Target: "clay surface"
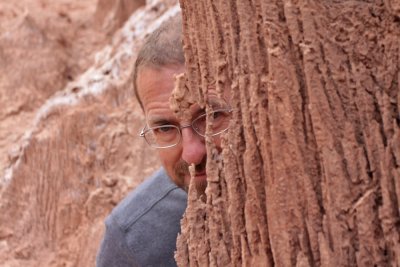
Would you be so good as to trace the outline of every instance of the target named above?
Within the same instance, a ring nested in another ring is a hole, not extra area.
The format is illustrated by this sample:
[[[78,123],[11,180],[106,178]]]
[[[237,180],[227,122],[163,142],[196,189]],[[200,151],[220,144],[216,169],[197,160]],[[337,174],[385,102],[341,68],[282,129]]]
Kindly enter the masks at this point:
[[[104,230],[103,219],[123,196],[159,166],[156,156],[138,136],[143,120],[140,108],[135,101],[131,81],[133,64],[136,53],[145,35],[159,26],[161,22],[178,11],[177,1],[150,1],[143,7],[144,1],[104,1],[86,0],[82,1],[64,0],[59,1],[37,0],[7,1],[0,0],[0,127],[0,265],[5,267],[40,266],[94,266],[97,249]]]
[[[189,59],[184,80],[190,91],[184,93],[200,102],[204,101],[208,86],[213,85],[231,90],[231,104],[234,114],[221,157],[211,156],[213,152],[212,143],[208,143],[208,186],[205,200],[198,199],[190,191],[188,208],[184,217],[176,257],[178,266],[400,266],[400,82],[400,9],[397,1],[230,1],[180,0],[183,11],[185,56]],[[183,87],[177,88],[175,95],[181,96]]]

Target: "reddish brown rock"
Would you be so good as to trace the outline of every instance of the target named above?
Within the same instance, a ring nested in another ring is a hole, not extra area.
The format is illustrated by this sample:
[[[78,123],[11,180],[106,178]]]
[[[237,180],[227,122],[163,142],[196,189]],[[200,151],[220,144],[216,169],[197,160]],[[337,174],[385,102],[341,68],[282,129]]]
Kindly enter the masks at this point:
[[[112,34],[115,30],[120,28],[130,16],[134,10],[146,4],[146,0],[134,0],[136,1],[128,0],[118,0],[114,1],[104,0],[99,0],[97,4],[96,11],[94,15],[94,21],[101,30]]]
[[[181,0],[184,24],[185,58],[190,59],[184,79],[197,101],[202,102],[209,86],[214,84],[218,89],[229,88],[232,95],[233,119],[224,145],[223,158],[210,156],[207,165],[208,185],[204,202],[189,194],[189,204],[183,223],[176,256],[178,266],[400,266],[400,85],[400,41],[399,5],[394,1],[373,1],[365,2],[343,1],[200,1]],[[208,145],[208,156],[213,153],[211,141]]]

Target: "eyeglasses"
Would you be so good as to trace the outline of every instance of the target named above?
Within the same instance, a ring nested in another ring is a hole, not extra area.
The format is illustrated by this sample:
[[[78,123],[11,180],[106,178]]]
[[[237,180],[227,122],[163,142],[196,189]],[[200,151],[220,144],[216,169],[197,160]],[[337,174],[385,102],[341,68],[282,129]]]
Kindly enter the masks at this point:
[[[209,136],[215,136],[220,134],[224,132],[228,129],[232,111],[232,109],[219,109],[201,115],[194,119],[190,124],[182,126],[170,125],[165,125],[153,127],[146,129],[147,125],[142,129],[139,135],[140,137],[144,137],[146,141],[151,147],[158,148],[169,148],[174,146],[178,144],[182,138],[182,134],[181,129],[192,127],[192,128],[199,136],[206,137],[206,118],[209,117],[210,128],[207,134]]]

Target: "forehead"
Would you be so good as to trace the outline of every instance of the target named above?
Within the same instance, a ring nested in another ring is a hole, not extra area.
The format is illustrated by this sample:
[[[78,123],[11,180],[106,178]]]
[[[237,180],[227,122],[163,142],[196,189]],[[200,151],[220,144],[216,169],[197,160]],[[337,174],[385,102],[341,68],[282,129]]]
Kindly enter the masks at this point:
[[[159,68],[153,67],[143,67],[139,70],[136,83],[137,85],[137,91],[140,99],[143,105],[144,111],[146,115],[150,111],[155,107],[163,106],[168,107],[169,105],[169,98],[174,87],[174,81],[176,75],[184,71],[184,66],[167,66]]]
[[[159,68],[151,67],[143,67],[139,70],[137,78],[137,91],[140,99],[143,105],[143,109],[148,122],[159,121],[169,121],[173,122],[178,121],[170,107],[170,100],[171,94],[174,88],[176,75],[184,72],[184,65],[179,66],[173,65]],[[208,100],[215,99],[211,102],[217,102],[217,94],[214,88],[210,88],[208,92]],[[190,113],[195,116],[200,108],[199,105],[195,104],[190,109]]]

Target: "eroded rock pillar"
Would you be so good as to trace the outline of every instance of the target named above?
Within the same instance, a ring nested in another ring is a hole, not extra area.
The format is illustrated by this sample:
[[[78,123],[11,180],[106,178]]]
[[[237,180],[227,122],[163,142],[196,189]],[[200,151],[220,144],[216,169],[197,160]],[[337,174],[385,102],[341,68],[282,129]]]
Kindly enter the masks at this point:
[[[400,89],[399,84],[400,56],[400,10],[393,1],[353,2],[287,1],[271,1],[261,0],[239,1],[203,0],[193,1],[181,0],[184,25],[184,46],[187,65],[184,79],[192,95],[202,104],[211,84],[221,91],[228,87],[232,97],[230,103],[234,111],[229,131],[225,136],[222,158],[215,156],[212,142],[207,142],[208,156],[207,170],[209,181],[205,199],[199,201],[194,192],[189,192],[189,205],[182,223],[182,233],[178,240],[177,263],[183,266],[400,266]]]

